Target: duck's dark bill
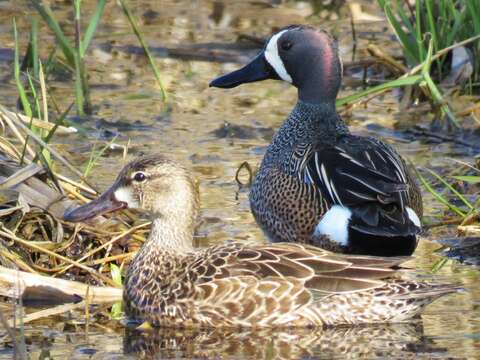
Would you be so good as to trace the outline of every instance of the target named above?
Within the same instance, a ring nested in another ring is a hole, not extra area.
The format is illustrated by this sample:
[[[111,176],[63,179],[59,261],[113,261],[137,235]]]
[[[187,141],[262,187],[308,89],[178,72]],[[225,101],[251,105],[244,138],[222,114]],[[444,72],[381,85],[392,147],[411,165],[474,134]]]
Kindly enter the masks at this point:
[[[113,191],[110,189],[103,194],[98,198],[90,202],[71,211],[67,211],[64,215],[64,220],[71,222],[77,222],[85,220],[104,214],[118,210],[122,209],[127,208],[127,204],[124,202],[117,201],[114,197]]]
[[[259,81],[267,79],[279,79],[276,73],[266,60],[264,55],[261,53],[247,65],[240,69],[217,78],[208,84],[210,87],[227,88],[232,88],[242,84]]]

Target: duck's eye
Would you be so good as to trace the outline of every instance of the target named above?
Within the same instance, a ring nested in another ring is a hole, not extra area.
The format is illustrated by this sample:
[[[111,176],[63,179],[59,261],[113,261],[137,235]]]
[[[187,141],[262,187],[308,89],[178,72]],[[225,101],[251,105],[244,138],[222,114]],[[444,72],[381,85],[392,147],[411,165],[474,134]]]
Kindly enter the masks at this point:
[[[132,179],[137,182],[141,182],[145,181],[147,177],[145,173],[141,172],[138,172],[133,175]]]
[[[283,41],[281,44],[282,51],[283,50],[288,51],[293,45],[290,41]]]

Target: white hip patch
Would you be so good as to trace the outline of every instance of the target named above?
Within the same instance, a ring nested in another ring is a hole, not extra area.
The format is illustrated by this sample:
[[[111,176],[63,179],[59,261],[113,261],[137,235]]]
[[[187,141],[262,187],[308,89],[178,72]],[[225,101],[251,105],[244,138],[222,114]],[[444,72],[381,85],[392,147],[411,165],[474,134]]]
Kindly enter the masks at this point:
[[[338,205],[333,205],[322,218],[316,227],[313,234],[317,236],[322,235],[327,235],[334,241],[344,246],[348,246],[348,227],[350,219],[351,219],[352,213],[348,208]]]
[[[284,30],[272,36],[267,45],[265,50],[264,55],[268,63],[270,64],[281,79],[290,83],[292,83],[292,79],[286,70],[284,64],[279,55],[278,50],[278,40],[282,35],[282,34],[290,30]]]
[[[408,207],[406,207],[406,210],[409,218],[412,222],[413,224],[419,228],[421,228],[422,227],[421,222],[418,216],[412,208]]]

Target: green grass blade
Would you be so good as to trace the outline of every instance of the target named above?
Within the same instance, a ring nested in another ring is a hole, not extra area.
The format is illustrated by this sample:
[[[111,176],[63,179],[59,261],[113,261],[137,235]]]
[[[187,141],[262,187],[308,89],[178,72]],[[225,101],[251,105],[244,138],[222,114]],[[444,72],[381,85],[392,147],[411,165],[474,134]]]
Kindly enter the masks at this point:
[[[419,61],[421,62],[425,60],[425,55],[426,51],[424,43],[423,35],[422,31],[421,14],[421,2],[420,0],[415,2],[415,13],[416,13],[415,17],[416,23],[415,36],[418,48],[418,53]]]
[[[85,178],[89,176],[90,173],[97,163],[100,158],[111,145],[115,142],[116,138],[117,137],[115,137],[96,153],[95,152],[95,148],[92,149],[89,160],[87,164],[83,175]]]
[[[434,18],[432,6],[432,1],[430,0],[425,0],[427,16],[428,30],[430,33],[432,38],[434,50],[437,51],[438,49],[438,41],[436,25]]]
[[[417,65],[420,61],[417,55],[418,53],[415,48],[416,46],[409,39],[409,35],[405,32],[393,13],[390,4],[387,4],[384,10],[388,20],[402,45],[406,57],[409,62]]]
[[[466,214],[459,209],[459,208],[452,204],[441,194],[434,189],[433,188],[423,176],[419,171],[416,171],[418,177],[423,185],[426,189],[428,191],[441,203],[443,204],[458,215],[463,218]]]
[[[445,20],[453,21],[453,25],[449,26],[447,21],[445,27],[445,34],[444,34],[445,40],[444,45],[447,46],[454,43],[454,39],[460,38],[459,34],[458,34],[465,20],[467,13],[464,11],[461,12],[457,10],[452,0],[447,0],[445,7],[445,12],[450,15],[450,18]]]
[[[55,124],[53,127],[44,138],[43,141],[48,144],[53,136],[59,125],[66,125],[64,120],[74,106],[74,105],[73,101],[64,112],[55,120]],[[39,158],[39,154],[37,153],[32,161],[33,162],[35,163],[38,159]]]
[[[386,83],[382,84],[376,86],[339,99],[338,98],[336,102],[337,106],[341,106],[349,103],[354,102],[366,96],[389,89],[398,87],[414,85],[418,83],[422,80],[422,75],[414,75],[406,77],[393,80]]]
[[[81,30],[81,0],[74,0],[73,4],[74,6],[74,13],[75,35],[75,43],[76,53],[78,53],[79,54],[81,59],[83,58],[82,53],[83,43],[82,45]]]
[[[30,91],[33,97],[35,108],[34,107],[35,112],[32,112],[32,116],[37,116],[35,117],[41,118],[41,109],[38,96],[36,90],[35,86],[34,81],[30,73],[27,70],[27,74],[26,72],[28,83],[29,83]],[[30,128],[35,131],[36,131],[36,127],[32,126]]]
[[[65,57],[70,66],[74,67],[75,62],[74,55],[75,51],[70,42],[61,29],[52,11],[49,6],[42,1],[38,0],[29,0],[42,17],[55,35],[56,39],[59,43]]]
[[[15,47],[14,56],[14,76],[21,103],[22,103],[23,109],[26,115],[30,117],[32,116],[32,112],[30,104],[24,87],[21,80],[20,75],[19,47],[18,36],[15,18],[13,20],[13,27]]]
[[[82,78],[83,78],[82,69],[82,61],[78,52],[76,52],[74,57],[75,61],[74,65],[75,67],[75,93],[76,101],[75,101],[77,109],[77,115],[82,116],[85,114],[84,109],[85,101],[84,92],[84,88]]]
[[[397,11],[403,23],[403,25],[405,25],[412,35],[413,33],[414,35],[415,31],[412,23],[401,5],[402,4],[397,3]]]
[[[83,44],[81,51],[81,57],[83,58],[86,52],[95,33],[99,23],[103,14],[106,3],[106,0],[99,0],[85,32],[82,44]]]
[[[473,205],[460,193],[444,179],[438,174],[432,170],[428,169],[426,169],[428,172],[436,178],[444,185],[454,194],[471,210],[473,209]]]
[[[447,116],[450,121],[456,128],[461,128],[455,117],[453,113],[450,109],[448,105],[445,101],[440,91],[433,80],[430,75],[430,70],[432,62],[433,48],[433,39],[430,39],[429,44],[428,50],[427,57],[422,68],[422,74],[426,84],[430,92],[432,98],[439,104],[443,114]]]
[[[480,184],[480,176],[466,175],[462,175],[464,176],[453,176],[451,177],[457,180],[466,182],[472,184]]]
[[[33,74],[36,79],[40,78],[39,77],[39,65],[38,44],[38,19],[35,17],[32,18],[31,31],[30,39],[31,47],[31,57],[33,69]]]
[[[163,102],[165,103],[167,100],[167,94],[161,80],[160,74],[154,60],[153,56],[152,56],[148,46],[144,40],[143,36],[140,31],[132,14],[129,9],[127,5],[127,0],[118,0],[121,6],[123,11],[130,23],[132,28],[140,43],[147,57],[157,82],[160,88]]]
[[[448,261],[448,259],[446,258],[442,258],[438,260],[433,264],[433,265],[430,271],[430,273],[434,274],[438,272]]]

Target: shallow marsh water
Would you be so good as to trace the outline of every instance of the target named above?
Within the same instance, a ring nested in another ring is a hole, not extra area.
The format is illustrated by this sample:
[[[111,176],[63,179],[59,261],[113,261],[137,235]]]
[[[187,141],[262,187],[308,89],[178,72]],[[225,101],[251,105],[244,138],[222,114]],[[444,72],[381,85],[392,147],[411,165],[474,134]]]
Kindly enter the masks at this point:
[[[210,43],[222,44],[213,52],[222,60],[233,54],[237,62],[244,62],[257,51],[252,43],[242,46],[243,50],[228,50],[228,46],[243,34],[265,37],[278,27],[293,23],[306,23],[328,29],[338,36],[344,60],[351,60],[353,44],[351,37],[348,2],[334,1],[325,6],[323,1],[251,1],[130,1],[132,9],[141,21],[143,31],[157,58],[163,80],[169,92],[169,107],[165,109],[145,58],[138,53],[137,42],[115,2],[108,2],[104,17],[87,58],[95,114],[81,124],[85,132],[82,136],[56,137],[56,146],[80,168],[85,165],[93,145],[101,146],[116,136],[115,143],[129,146],[129,156],[154,152],[167,154],[191,166],[199,181],[202,201],[202,218],[198,231],[200,245],[232,239],[243,241],[266,241],[250,214],[247,188],[239,189],[234,174],[244,160],[255,166],[260,160],[267,144],[296,101],[296,91],[284,83],[269,81],[226,91],[208,88],[208,82],[217,75],[239,67],[238,63],[199,61],[165,57],[165,48],[181,48],[185,57],[185,46],[196,44],[200,47],[187,56],[199,58],[213,49]],[[214,330],[201,332],[164,330],[157,333],[134,333],[115,321],[89,325],[87,333],[83,313],[77,312],[30,323],[24,327],[27,347],[32,359],[107,359],[134,358],[140,355],[150,358],[356,358],[480,358],[480,319],[478,315],[480,292],[478,268],[449,260],[435,276],[436,281],[463,283],[467,292],[443,298],[428,307],[421,320],[414,323],[319,330],[292,329],[287,331],[229,332]],[[379,136],[395,145],[403,155],[418,166],[455,167],[449,157],[469,161],[466,149],[446,143],[428,144],[413,140],[401,130],[418,121],[427,123],[429,119],[412,111],[400,115],[397,101],[391,94],[370,101],[368,107],[355,107],[346,118],[354,132]],[[12,108],[16,106],[16,91],[12,76],[12,17],[16,16],[23,45],[27,42],[30,9],[20,1],[0,1],[0,104]],[[423,239],[410,266],[417,269],[411,276],[431,278],[429,271],[441,257],[433,252],[439,246],[429,240],[451,233],[452,229],[441,229]],[[391,48],[393,41],[385,22],[359,22],[356,26],[358,37],[357,50],[370,42]],[[108,185],[123,163],[121,153],[112,152],[101,159],[90,178],[101,189]],[[68,106],[73,99],[73,83],[59,77],[51,83],[52,93],[61,108]],[[442,207],[425,193],[426,214],[432,219],[442,215]],[[52,1],[52,6],[61,19],[71,21],[71,6],[62,1]],[[1,331],[0,359],[9,359],[12,355],[7,336]],[[47,54],[54,39],[42,25],[42,54]],[[379,16],[376,6],[365,0],[363,10]],[[84,1],[84,9],[89,14],[94,1]],[[341,96],[351,91],[344,89]]]

